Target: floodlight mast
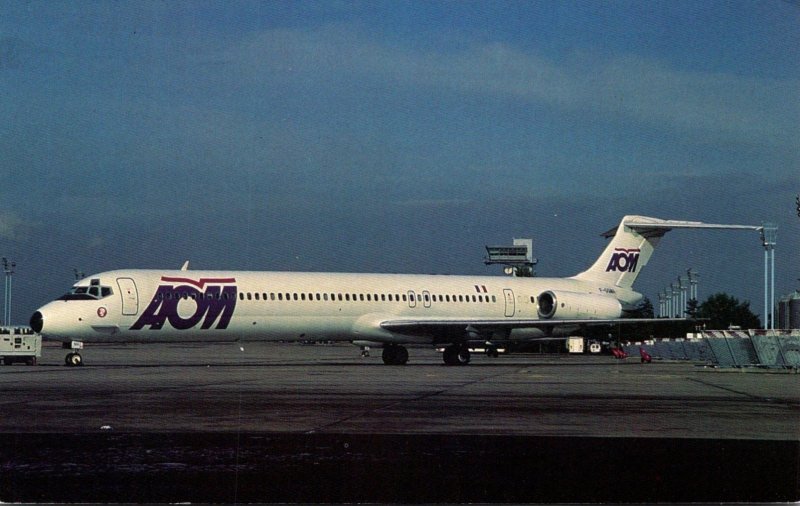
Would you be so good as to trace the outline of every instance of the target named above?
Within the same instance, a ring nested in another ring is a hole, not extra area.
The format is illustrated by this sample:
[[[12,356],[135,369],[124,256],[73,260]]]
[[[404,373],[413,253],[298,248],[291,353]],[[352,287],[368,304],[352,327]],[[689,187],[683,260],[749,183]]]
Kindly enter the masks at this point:
[[[776,244],[777,232],[777,227],[774,223],[764,222],[760,228],[762,244],[764,248],[764,329],[774,329],[774,281],[775,275],[774,268],[774,252]]]
[[[12,276],[15,272],[16,262],[9,260],[5,257],[2,257],[3,270],[5,275],[5,286],[4,303],[3,324],[7,325],[11,325],[11,300]]]

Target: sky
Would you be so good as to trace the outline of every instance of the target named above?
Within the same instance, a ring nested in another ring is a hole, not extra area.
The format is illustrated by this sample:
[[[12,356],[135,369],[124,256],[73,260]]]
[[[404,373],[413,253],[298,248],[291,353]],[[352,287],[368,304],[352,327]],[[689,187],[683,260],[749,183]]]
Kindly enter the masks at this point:
[[[474,1],[117,2],[9,1],[0,12],[0,253],[14,262],[12,323],[25,324],[35,308],[65,292],[75,280],[74,268],[87,274],[118,268],[179,268],[186,259],[194,269],[390,272],[501,275],[500,267],[484,267],[485,244],[510,244],[513,237],[533,237],[539,276],[570,276],[590,266],[606,244],[600,233],[617,225],[625,214],[732,224],[777,223],[776,298],[800,287],[800,223],[794,203],[800,185],[800,5],[789,1]],[[676,230],[667,234],[634,287],[657,303],[657,293],[689,268],[700,272],[699,300],[719,291],[750,302],[755,313],[763,314],[764,252],[757,232]]]

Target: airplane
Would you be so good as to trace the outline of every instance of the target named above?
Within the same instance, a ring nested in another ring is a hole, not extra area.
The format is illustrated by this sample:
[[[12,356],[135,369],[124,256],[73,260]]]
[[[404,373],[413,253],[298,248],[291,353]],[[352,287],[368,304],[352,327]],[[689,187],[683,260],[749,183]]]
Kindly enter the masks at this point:
[[[187,261],[180,270],[125,269],[99,273],[76,282],[68,293],[38,309],[30,319],[31,328],[48,340],[58,340],[72,350],[65,358],[66,365],[82,365],[83,343],[226,341],[358,341],[382,345],[382,361],[388,365],[402,365],[408,362],[407,344],[423,344],[444,347],[443,360],[446,365],[464,365],[470,362],[469,342],[519,341],[572,335],[585,326],[650,322],[686,321],[682,319],[657,319],[625,318],[644,297],[631,288],[650,258],[661,237],[672,228],[722,228],[739,227],[626,215],[617,227],[602,235],[612,240],[590,268],[569,278],[345,273],[226,271],[189,270]]]

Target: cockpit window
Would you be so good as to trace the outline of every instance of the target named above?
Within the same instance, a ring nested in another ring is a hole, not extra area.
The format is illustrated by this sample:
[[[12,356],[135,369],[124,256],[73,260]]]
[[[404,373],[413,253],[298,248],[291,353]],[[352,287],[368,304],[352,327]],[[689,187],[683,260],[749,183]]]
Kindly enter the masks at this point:
[[[66,301],[77,300],[100,300],[113,294],[112,287],[93,285],[91,286],[77,286],[72,288],[68,293],[57,299]]]

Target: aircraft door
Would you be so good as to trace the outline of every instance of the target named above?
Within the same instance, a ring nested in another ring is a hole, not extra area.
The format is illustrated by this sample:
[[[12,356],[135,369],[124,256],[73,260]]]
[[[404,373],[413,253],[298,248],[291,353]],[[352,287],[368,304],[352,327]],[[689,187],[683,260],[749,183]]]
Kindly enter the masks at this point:
[[[429,291],[426,290],[422,292],[423,303],[425,308],[430,308],[431,306],[431,296]]]
[[[505,309],[505,317],[513,317],[515,313],[515,301],[513,291],[510,289],[504,289]]]
[[[416,307],[416,297],[414,292],[410,290],[409,290],[407,296],[408,294],[408,303],[410,308],[412,308]]]
[[[136,315],[138,312],[138,292],[134,280],[131,278],[118,278],[117,281],[119,287],[122,300],[122,315]]]

